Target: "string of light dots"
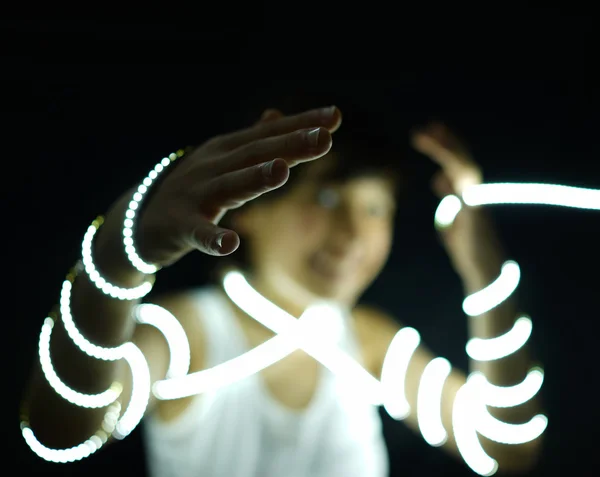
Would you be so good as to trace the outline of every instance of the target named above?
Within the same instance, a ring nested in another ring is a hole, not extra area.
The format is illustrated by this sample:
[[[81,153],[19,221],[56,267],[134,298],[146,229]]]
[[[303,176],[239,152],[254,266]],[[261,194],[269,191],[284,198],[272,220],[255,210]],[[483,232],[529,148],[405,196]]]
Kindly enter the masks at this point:
[[[404,389],[406,373],[413,355],[420,343],[419,333],[411,327],[403,327],[393,339],[386,354],[380,382],[337,346],[342,325],[339,308],[328,302],[309,307],[298,321],[253,290],[241,273],[233,271],[225,275],[223,284],[228,296],[249,315],[276,333],[275,337],[240,356],[210,369],[189,374],[189,344],[179,321],[158,305],[144,304],[136,306],[135,318],[137,322],[153,325],[165,335],[171,354],[169,370],[165,379],[155,382],[151,389],[157,399],[174,399],[215,390],[258,372],[299,348],[304,350],[345,381],[373,405],[382,405],[394,419],[405,419],[411,411]],[[521,383],[507,387],[494,386],[479,372],[471,373],[456,395],[453,407],[452,428],[458,449],[468,466],[479,475],[492,475],[498,468],[497,462],[486,454],[479,442],[478,433],[496,442],[514,444],[529,442],[542,434],[547,425],[547,418],[540,414],[523,424],[507,424],[493,417],[486,407],[514,407],[532,399],[541,388],[544,376],[542,368],[534,367]],[[131,342],[115,348],[103,348],[88,342],[76,328],[70,312],[70,292],[73,280],[65,280],[61,294],[61,313],[67,334],[83,352],[98,359],[111,360],[126,359],[133,371],[132,396],[128,407],[118,421],[120,385],[116,384],[99,395],[85,395],[69,388],[60,379],[52,367],[49,355],[49,342],[54,318],[46,318],[40,337],[40,360],[45,376],[57,393],[74,404],[86,407],[101,407],[114,398],[103,425],[118,438],[123,438],[135,428],[145,413],[150,391],[149,369],[144,354]],[[559,185],[499,183],[470,186],[460,196],[447,196],[440,203],[435,214],[435,225],[442,228],[450,226],[463,206],[502,204],[539,204],[600,210],[600,190],[578,188]],[[417,401],[417,420],[422,437],[432,446],[444,445],[448,436],[441,420],[442,386],[453,368],[445,358],[434,358],[427,364],[420,379]],[[512,329],[503,335],[491,339],[471,338],[465,349],[471,359],[482,361],[501,359],[519,350],[528,340],[532,330],[531,318],[523,316],[517,318]],[[476,317],[503,303],[519,285],[520,271],[516,262],[508,261],[503,266],[499,277],[484,289],[465,298],[462,308],[467,315]],[[100,448],[105,439],[96,435],[72,449],[48,449],[38,442],[28,424],[24,421],[22,428],[24,438],[33,451],[45,460],[65,462],[87,457]],[[93,232],[89,229],[84,241],[83,265],[98,287],[115,298],[130,299],[144,295],[151,287],[151,282],[138,289],[119,289],[95,274],[90,254]],[[322,335],[317,341],[311,331],[316,326]],[[124,225],[132,231],[134,217]],[[129,233],[126,247],[134,247]]]

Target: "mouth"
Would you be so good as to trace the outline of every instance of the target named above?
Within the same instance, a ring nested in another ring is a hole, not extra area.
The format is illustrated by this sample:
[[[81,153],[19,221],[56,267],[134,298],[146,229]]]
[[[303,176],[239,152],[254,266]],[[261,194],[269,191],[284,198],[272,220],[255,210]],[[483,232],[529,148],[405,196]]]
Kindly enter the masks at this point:
[[[313,255],[309,262],[310,268],[317,273],[329,279],[336,280],[353,276],[356,271],[356,265],[355,261],[341,260],[334,257],[326,251],[319,251]]]

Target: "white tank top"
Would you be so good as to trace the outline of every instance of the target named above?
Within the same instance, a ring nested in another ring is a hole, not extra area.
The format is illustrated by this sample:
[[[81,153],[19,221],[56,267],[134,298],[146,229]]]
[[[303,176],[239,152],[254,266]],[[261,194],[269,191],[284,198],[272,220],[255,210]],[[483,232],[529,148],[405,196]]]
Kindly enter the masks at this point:
[[[196,396],[183,413],[173,420],[165,422],[154,415],[147,416],[142,424],[149,472],[152,477],[383,477],[388,475],[388,459],[377,408],[354,397],[353,393],[343,392],[341,382],[323,366],[315,394],[306,410],[295,411],[281,405],[270,395],[258,373],[217,391]],[[214,288],[206,288],[197,293],[198,315],[207,337],[207,367],[211,367],[243,354],[248,350],[247,341],[229,302]],[[344,328],[338,346],[360,361],[357,342],[349,316],[344,316]]]

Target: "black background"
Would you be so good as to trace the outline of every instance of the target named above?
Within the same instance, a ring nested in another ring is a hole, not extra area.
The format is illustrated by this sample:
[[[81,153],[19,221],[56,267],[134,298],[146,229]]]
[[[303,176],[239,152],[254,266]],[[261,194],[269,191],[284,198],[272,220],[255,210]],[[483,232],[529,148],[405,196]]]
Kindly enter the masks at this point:
[[[261,112],[260,93],[270,89],[293,92],[299,88],[346,93],[372,108],[381,118],[381,127],[399,139],[404,156],[408,127],[439,117],[467,139],[488,181],[554,182],[600,189],[599,89],[594,70],[599,54],[592,41],[593,16],[545,9],[535,12],[526,20],[516,13],[509,24],[498,16],[495,21],[478,19],[478,32],[449,28],[433,40],[430,23],[407,41],[402,21],[376,41],[363,28],[334,35],[328,28],[301,38],[302,30],[287,31],[284,24],[223,22],[218,27],[207,22],[142,25],[46,21],[15,22],[3,24],[2,123],[5,148],[2,173],[2,224],[5,277],[5,368],[15,372],[15,382],[5,387],[4,433],[23,473],[75,475],[86,474],[143,475],[144,465],[139,430],[122,442],[81,463],[65,465],[43,463],[28,450],[19,435],[17,407],[24,383],[36,356],[37,337],[45,314],[57,299],[62,277],[78,256],[80,239],[90,220],[105,209],[127,187],[141,179],[159,158],[184,145],[198,143],[215,134],[243,126],[248,117]],[[520,304],[535,319],[531,345],[547,371],[543,397],[549,419],[544,452],[535,475],[566,475],[577,470],[594,471],[598,413],[596,391],[597,361],[600,212],[529,206],[496,206],[492,210],[509,255],[521,264]],[[407,156],[414,169],[414,192],[401,204],[393,253],[388,266],[364,298],[388,309],[406,323],[416,327],[432,350],[465,369],[466,322],[461,313],[462,288],[435,236],[431,220],[437,203],[427,184],[436,167],[413,152]],[[464,466],[429,446],[401,424],[383,418],[394,475],[473,475]],[[205,284],[213,260],[192,256],[158,276],[157,289]],[[324,79],[389,75],[393,80]]]

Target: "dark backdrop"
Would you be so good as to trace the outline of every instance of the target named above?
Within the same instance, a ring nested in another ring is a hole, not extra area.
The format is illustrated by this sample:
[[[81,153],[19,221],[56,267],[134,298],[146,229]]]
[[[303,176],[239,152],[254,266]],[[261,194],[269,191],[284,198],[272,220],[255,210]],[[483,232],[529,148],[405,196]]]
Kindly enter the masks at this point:
[[[18,431],[18,399],[36,354],[36,342],[45,313],[56,302],[63,275],[78,256],[81,237],[90,220],[127,187],[139,180],[160,157],[183,145],[198,143],[214,134],[242,126],[246,117],[259,113],[264,90],[294,91],[299,88],[348,93],[381,115],[381,126],[398,139],[402,156],[407,152],[407,128],[431,118],[441,118],[468,140],[489,181],[544,181],[600,188],[599,91],[592,69],[598,56],[591,43],[591,17],[556,17],[557,26],[538,31],[520,30],[519,37],[497,36],[484,45],[472,39],[454,48],[440,42],[427,47],[420,36],[406,53],[423,59],[411,69],[403,63],[393,80],[322,79],[338,71],[338,79],[347,77],[346,69],[324,68],[315,73],[303,65],[287,74],[261,71],[261,60],[279,57],[273,51],[261,49],[275,33],[231,25],[221,29],[197,29],[175,25],[103,25],[68,27],[57,23],[5,24],[2,86],[4,143],[9,146],[3,159],[2,194],[6,313],[5,368],[15,372],[15,382],[5,387],[4,433],[24,472],[62,475],[143,473],[144,463],[138,429],[123,442],[81,463],[57,465],[43,463],[27,450]],[[492,209],[510,257],[520,262],[523,274],[519,294],[522,306],[535,319],[531,345],[547,370],[543,398],[549,418],[545,449],[536,475],[569,474],[576,469],[593,469],[598,410],[596,397],[600,213],[533,206],[497,206]],[[401,206],[397,226],[397,238],[389,265],[364,298],[387,308],[406,323],[418,328],[429,347],[464,368],[466,333],[460,284],[435,237],[431,219],[437,203],[427,186],[435,167],[417,154],[407,154],[414,173],[414,190]],[[469,471],[397,423],[384,420],[394,475],[472,475]],[[203,285],[214,262],[197,254],[158,275],[157,289]],[[340,43],[341,64],[358,76],[367,73]],[[381,59],[387,66],[402,58],[392,48]],[[308,64],[315,50],[306,48],[293,53]],[[164,31],[173,33],[169,43],[157,41]],[[81,60],[100,52],[98,62]]]

